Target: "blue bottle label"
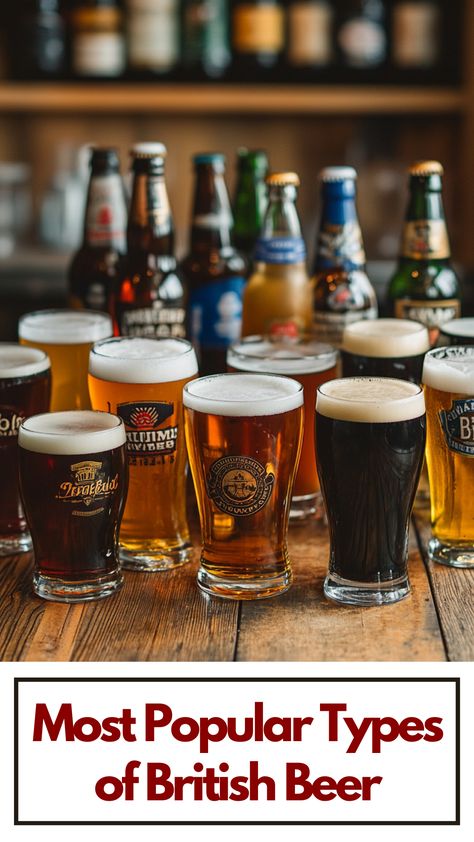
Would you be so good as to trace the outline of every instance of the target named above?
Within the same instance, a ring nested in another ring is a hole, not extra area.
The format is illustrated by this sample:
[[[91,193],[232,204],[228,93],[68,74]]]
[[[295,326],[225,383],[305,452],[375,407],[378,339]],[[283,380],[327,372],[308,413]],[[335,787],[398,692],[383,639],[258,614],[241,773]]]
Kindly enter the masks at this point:
[[[322,225],[319,235],[317,266],[319,270],[342,267],[347,270],[358,269],[365,265],[366,259],[360,227],[357,221],[352,220],[341,224],[336,224],[327,222]]]
[[[288,237],[274,238],[266,238],[262,237],[257,240],[254,258],[256,262],[262,262],[272,264],[287,264],[300,263],[306,261],[306,250],[304,240],[301,238]]]
[[[244,287],[246,282],[244,278],[236,276],[210,283],[191,292],[190,300],[191,330],[192,339],[200,345],[209,347],[224,348],[240,338],[242,322],[242,299]]]
[[[454,400],[450,410],[443,410],[439,412],[440,419],[445,435],[447,445],[449,449],[459,454],[467,456],[474,456],[474,398],[466,398]]]

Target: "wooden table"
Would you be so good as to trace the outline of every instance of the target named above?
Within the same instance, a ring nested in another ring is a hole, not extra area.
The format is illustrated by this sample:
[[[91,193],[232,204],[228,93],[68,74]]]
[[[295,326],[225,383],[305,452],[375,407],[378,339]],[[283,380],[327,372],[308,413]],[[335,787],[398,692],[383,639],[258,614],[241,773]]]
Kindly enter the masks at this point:
[[[474,660],[474,570],[453,570],[429,562],[425,549],[430,532],[426,514],[416,516],[410,542],[410,577],[414,593],[406,600],[393,606],[360,609],[337,606],[323,598],[322,588],[328,557],[327,531],[322,523],[290,528],[290,549],[295,581],[288,593],[273,599],[241,603],[206,597],[195,584],[200,538],[195,530],[196,551],[193,562],[171,573],[125,573],[125,587],[113,598],[75,606],[45,602],[31,594],[32,554],[0,559],[0,659],[11,661],[405,661],[451,661]]]

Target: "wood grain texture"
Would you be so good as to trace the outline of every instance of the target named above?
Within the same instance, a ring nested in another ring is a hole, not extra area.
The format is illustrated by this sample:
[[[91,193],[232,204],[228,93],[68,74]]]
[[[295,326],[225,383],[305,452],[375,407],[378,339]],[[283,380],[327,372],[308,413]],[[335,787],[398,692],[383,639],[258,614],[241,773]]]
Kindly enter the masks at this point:
[[[420,546],[429,575],[434,601],[438,614],[443,633],[448,659],[452,661],[474,661],[474,570],[450,568],[440,564],[431,562],[428,557],[426,548],[431,535],[431,530],[427,514],[417,517],[416,522]]]

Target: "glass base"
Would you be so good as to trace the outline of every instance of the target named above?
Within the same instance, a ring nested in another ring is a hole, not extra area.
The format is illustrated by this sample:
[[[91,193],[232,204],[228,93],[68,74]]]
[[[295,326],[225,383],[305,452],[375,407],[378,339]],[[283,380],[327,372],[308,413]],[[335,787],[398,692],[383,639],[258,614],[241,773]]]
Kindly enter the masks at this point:
[[[285,592],[290,587],[292,580],[292,574],[290,569],[279,575],[255,580],[243,578],[227,578],[214,575],[201,566],[198,572],[197,579],[198,585],[201,590],[210,595],[235,600],[250,600],[270,598]]]
[[[474,568],[474,545],[471,543],[462,545],[458,543],[455,545],[444,543],[436,538],[432,538],[428,545],[428,551],[430,559],[443,565],[458,568]]]
[[[322,519],[324,516],[324,506],[321,493],[316,491],[316,493],[292,498],[290,510],[290,523],[295,524],[304,522],[311,519]]]
[[[373,606],[391,604],[398,602],[406,598],[410,592],[410,585],[406,576],[383,583],[362,583],[342,578],[331,572],[326,578],[324,585],[325,596],[329,599],[342,604],[357,606]]]
[[[140,572],[157,572],[171,570],[176,568],[190,561],[193,553],[193,549],[191,543],[185,543],[177,547],[168,550],[158,549],[149,550],[145,548],[134,550],[120,546],[120,561],[123,568]]]
[[[9,536],[0,536],[0,557],[18,554],[28,552],[32,549],[32,540],[30,535],[27,531],[26,533],[21,533]]]
[[[100,578],[78,583],[43,575],[35,571],[33,578],[33,590],[40,597],[50,601],[68,603],[86,602],[101,599],[112,595],[123,586],[123,577],[119,569],[118,569]]]

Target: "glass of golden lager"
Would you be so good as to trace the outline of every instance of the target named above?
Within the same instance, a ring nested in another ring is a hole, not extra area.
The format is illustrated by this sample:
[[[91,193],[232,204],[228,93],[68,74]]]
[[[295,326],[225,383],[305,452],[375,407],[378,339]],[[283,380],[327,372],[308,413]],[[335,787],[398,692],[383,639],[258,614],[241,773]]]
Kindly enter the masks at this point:
[[[33,312],[21,317],[19,323],[19,336],[21,344],[40,348],[50,356],[52,371],[52,384],[51,411],[90,409],[87,376],[90,351],[93,343],[112,336],[113,332],[112,320],[108,314],[94,311],[59,309]]]
[[[36,594],[48,600],[71,603],[95,600],[112,595],[122,584],[118,546],[119,529],[127,491],[126,437],[123,421],[109,413],[86,411],[68,411],[36,415],[24,421],[19,430],[20,489],[27,521],[32,535],[35,560],[33,587]]]
[[[453,567],[474,567],[474,527],[473,504],[474,474],[474,346],[453,346],[433,350],[426,356],[423,375],[428,424],[427,459],[431,493],[431,514],[433,537],[429,544],[429,554],[433,560]]]
[[[241,371],[292,376],[304,386],[304,409],[305,421],[301,456],[295,482],[290,512],[290,521],[300,522],[323,512],[317,472],[315,450],[315,408],[317,388],[323,383],[336,377],[337,353],[330,345],[320,343],[308,334],[300,338],[264,336],[247,337],[230,347],[227,354],[227,366],[229,371]]]
[[[207,593],[235,599],[251,599],[269,597],[285,591],[291,585],[291,570],[287,547],[287,533],[291,498],[301,449],[303,425],[303,387],[296,380],[274,375],[240,374],[217,375],[192,381],[184,389],[186,433],[190,463],[199,507],[203,546],[197,584]]]
[[[89,376],[90,397],[94,408],[113,412],[123,419],[127,434],[127,447],[130,476],[129,493],[120,535],[121,559],[123,566],[133,570],[150,571],[167,570],[189,561],[192,551],[186,512],[186,446],[183,425],[183,387],[198,371],[196,355],[190,343],[179,339],[153,339],[134,337],[121,337],[96,344],[90,353]]]

